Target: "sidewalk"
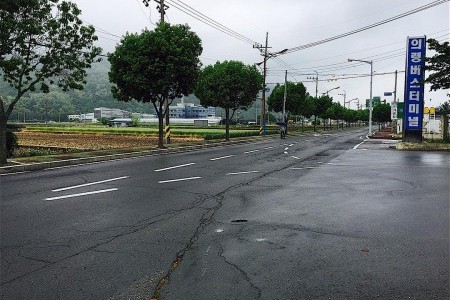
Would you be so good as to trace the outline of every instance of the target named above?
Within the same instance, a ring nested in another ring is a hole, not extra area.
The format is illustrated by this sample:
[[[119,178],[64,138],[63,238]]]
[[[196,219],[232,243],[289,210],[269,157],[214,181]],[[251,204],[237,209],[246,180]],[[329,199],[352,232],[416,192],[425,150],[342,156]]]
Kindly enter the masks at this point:
[[[392,127],[385,127],[380,130],[378,130],[371,136],[369,137],[372,139],[393,139]]]

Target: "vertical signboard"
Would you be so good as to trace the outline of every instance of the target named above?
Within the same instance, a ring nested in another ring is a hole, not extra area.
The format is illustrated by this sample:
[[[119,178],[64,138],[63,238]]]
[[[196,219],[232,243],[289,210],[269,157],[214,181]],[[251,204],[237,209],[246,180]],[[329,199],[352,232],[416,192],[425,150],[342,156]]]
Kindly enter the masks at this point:
[[[423,111],[424,101],[424,86],[423,82],[424,78],[424,72],[426,49],[426,36],[421,37],[407,37],[407,45],[405,77],[404,114],[404,120],[403,141],[416,142],[422,142]]]

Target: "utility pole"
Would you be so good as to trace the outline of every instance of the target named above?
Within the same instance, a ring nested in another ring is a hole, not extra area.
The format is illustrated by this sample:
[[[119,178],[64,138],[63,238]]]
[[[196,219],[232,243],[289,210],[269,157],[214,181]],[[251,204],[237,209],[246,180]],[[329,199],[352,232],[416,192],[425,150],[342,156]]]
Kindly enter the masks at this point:
[[[344,90],[343,89],[344,93],[341,93],[337,94],[343,96],[344,100],[344,105],[343,106],[345,109],[346,105],[346,91]]]
[[[316,73],[316,77],[307,77],[307,79],[311,79],[312,80],[316,83],[315,98],[319,97],[318,96],[318,88],[319,76],[317,71],[313,71]]]
[[[287,122],[285,115],[286,104],[287,96],[287,69],[285,72],[285,82],[284,95],[283,106],[282,119],[283,117],[282,121],[286,123],[287,123],[286,120]]]
[[[170,145],[170,110],[169,106],[168,99],[165,95],[164,97],[164,105],[165,125],[165,133],[166,143]],[[164,4],[164,0],[155,0],[156,3],[158,3],[157,9],[160,14],[160,22],[159,24],[161,25],[165,23],[165,10],[169,8],[168,6]],[[149,6],[149,1],[152,1],[150,0],[143,0],[144,5],[147,7]]]
[[[165,133],[166,143],[170,145],[170,109],[167,96],[166,95],[164,100],[165,114]],[[155,2],[159,3],[159,7],[158,5],[157,8],[160,13],[160,25],[164,24],[165,20],[164,21],[165,11],[166,6],[165,8],[164,0],[155,0]]]
[[[262,101],[262,118],[261,116],[262,122],[262,135],[265,136],[266,134],[266,122],[265,117],[266,105],[266,83],[267,63],[267,56],[268,50],[267,52],[268,44],[268,32],[266,32],[266,37],[264,51],[263,73],[263,82]]]
[[[267,135],[266,134],[266,122],[265,118],[266,104],[265,106],[266,98],[266,76],[267,70],[268,48],[268,36],[268,32],[266,32],[265,46],[264,46],[257,44],[253,46],[253,48],[257,48],[264,54],[262,54],[264,58],[263,63],[263,81],[262,98],[261,100],[262,102],[261,110],[260,133],[263,136]],[[263,50],[261,51],[261,49],[265,49]]]
[[[397,102],[397,96],[396,98],[397,92],[397,78],[398,72],[396,69],[395,74],[395,80],[394,95],[394,102]]]

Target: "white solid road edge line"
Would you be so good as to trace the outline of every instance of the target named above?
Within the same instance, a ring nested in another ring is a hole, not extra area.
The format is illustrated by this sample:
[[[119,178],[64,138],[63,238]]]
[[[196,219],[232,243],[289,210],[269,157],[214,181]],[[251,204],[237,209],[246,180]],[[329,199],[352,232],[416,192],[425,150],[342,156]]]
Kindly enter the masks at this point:
[[[228,175],[233,175],[246,174],[255,173],[259,173],[259,171],[245,171],[243,172],[227,173],[225,174]]]
[[[43,200],[48,201],[50,201],[62,199],[69,198],[78,197],[87,195],[91,195],[96,194],[109,192],[118,190],[118,188],[111,188],[113,189],[108,189],[95,191],[82,193],[67,195],[55,197],[47,198]]]
[[[73,186],[62,188],[52,190],[52,192],[56,192],[63,191],[71,189],[73,189],[81,187],[90,186],[92,185],[104,183],[119,180],[129,178],[129,176],[124,176],[122,177],[114,178],[100,181],[89,183]]]
[[[236,156],[234,155],[228,155],[226,156],[215,158],[210,159],[210,161],[212,161],[228,158]]]
[[[353,147],[354,151],[356,149],[361,145],[367,141],[367,139],[362,142]]]
[[[192,177],[188,178],[184,178],[169,180],[162,181],[158,181],[158,183],[162,184],[163,183],[168,183],[173,182],[184,181],[197,179],[201,179],[203,177]]]
[[[197,163],[186,163],[188,164],[184,164],[170,167],[154,170],[156,172],[164,171],[173,169],[178,168],[179,168],[192,165],[196,164]]]

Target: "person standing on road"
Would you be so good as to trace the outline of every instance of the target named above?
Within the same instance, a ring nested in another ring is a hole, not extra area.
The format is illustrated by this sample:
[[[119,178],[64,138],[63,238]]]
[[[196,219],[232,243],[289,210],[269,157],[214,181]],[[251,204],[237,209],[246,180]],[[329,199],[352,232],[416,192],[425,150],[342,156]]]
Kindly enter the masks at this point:
[[[286,134],[287,124],[283,121],[277,123],[280,127],[280,138],[285,138],[286,136]]]

